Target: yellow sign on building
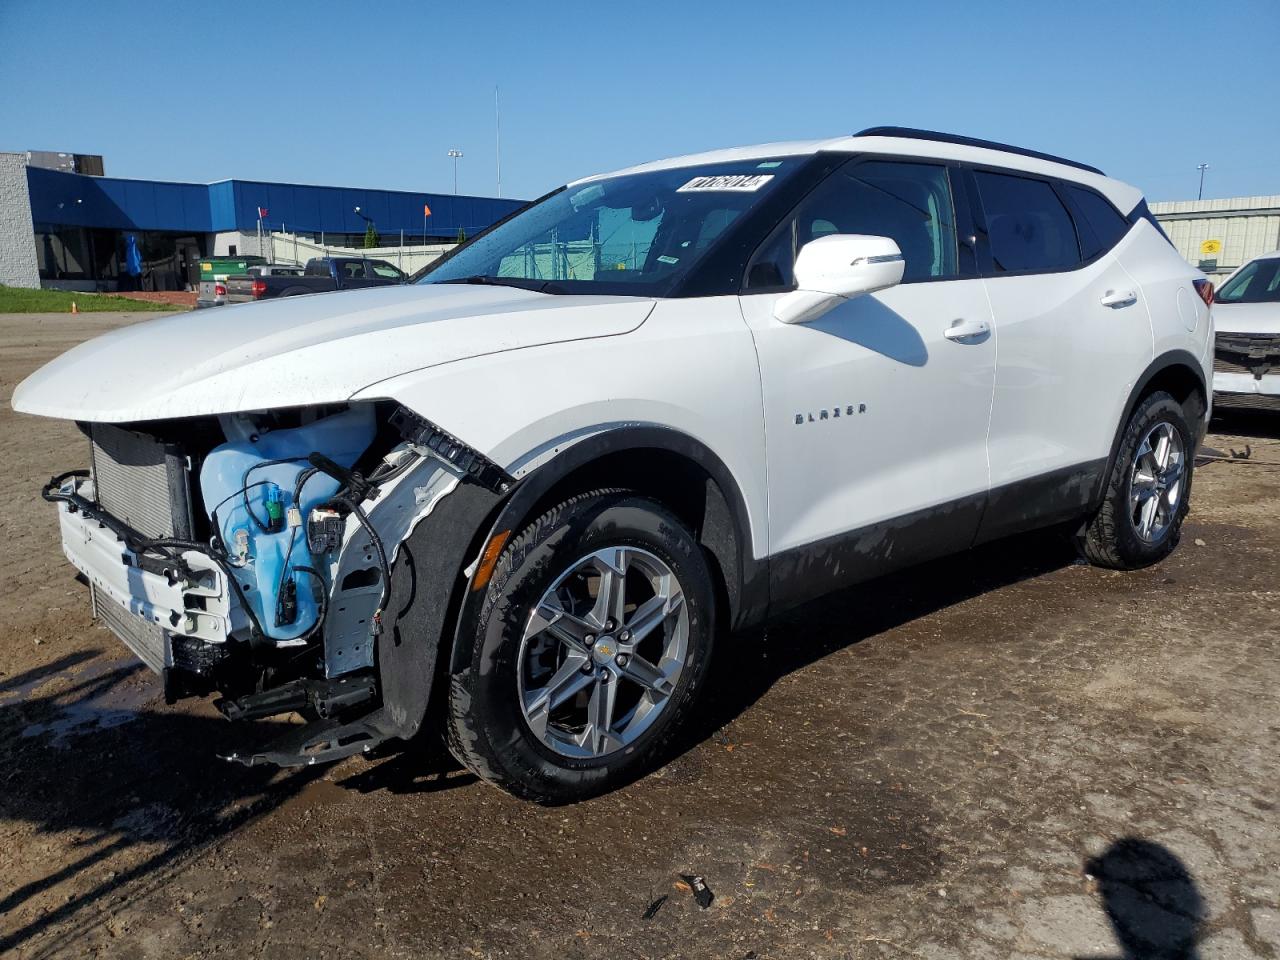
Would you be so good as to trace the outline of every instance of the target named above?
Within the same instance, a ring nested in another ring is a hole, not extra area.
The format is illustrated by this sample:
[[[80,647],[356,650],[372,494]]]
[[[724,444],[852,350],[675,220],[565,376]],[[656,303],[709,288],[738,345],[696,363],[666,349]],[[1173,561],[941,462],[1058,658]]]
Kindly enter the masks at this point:
[[[1216,256],[1221,253],[1223,246],[1222,241],[1217,239],[1207,239],[1200,244],[1200,255],[1207,257],[1211,257]]]

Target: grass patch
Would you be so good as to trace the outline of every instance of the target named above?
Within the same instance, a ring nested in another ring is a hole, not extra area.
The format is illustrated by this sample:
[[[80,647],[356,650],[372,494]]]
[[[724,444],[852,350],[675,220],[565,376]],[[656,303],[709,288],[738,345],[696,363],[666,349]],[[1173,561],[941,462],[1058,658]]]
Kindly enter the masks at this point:
[[[137,312],[148,311],[170,311],[186,309],[178,305],[137,300],[104,294],[86,293],[46,289],[17,288],[0,285],[0,313],[39,313],[52,312],[70,313],[72,301],[77,304],[78,310],[84,312],[123,311]]]

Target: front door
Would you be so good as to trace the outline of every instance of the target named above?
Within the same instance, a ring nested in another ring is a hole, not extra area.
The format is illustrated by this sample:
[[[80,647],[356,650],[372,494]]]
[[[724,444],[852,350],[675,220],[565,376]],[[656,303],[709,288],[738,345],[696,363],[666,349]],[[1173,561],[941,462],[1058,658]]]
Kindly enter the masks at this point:
[[[769,493],[770,554],[775,606],[784,606],[902,565],[969,546],[973,539],[989,485],[985,445],[995,376],[995,341],[984,283],[974,275],[971,246],[960,242],[951,176],[944,165],[901,161],[853,160],[817,187],[752,258],[741,306],[755,340],[762,376]],[[810,240],[831,233],[890,236],[898,243],[906,263],[902,285],[847,301],[812,322],[788,325],[773,318],[773,306],[789,287],[794,252]],[[963,202],[961,223],[969,222]]]

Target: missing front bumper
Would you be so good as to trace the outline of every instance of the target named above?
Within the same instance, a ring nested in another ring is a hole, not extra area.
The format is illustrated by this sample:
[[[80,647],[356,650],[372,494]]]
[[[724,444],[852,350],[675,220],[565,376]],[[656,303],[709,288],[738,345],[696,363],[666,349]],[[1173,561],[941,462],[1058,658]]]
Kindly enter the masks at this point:
[[[183,554],[180,564],[163,564],[134,552],[115,529],[74,502],[93,503],[93,482],[84,477],[70,477],[58,491],[69,498],[58,501],[59,521],[63,550],[69,561],[83,574],[90,586],[94,614],[157,674],[175,665],[174,636],[208,644],[223,644],[244,621],[229,593],[225,575],[210,559],[192,550]]]

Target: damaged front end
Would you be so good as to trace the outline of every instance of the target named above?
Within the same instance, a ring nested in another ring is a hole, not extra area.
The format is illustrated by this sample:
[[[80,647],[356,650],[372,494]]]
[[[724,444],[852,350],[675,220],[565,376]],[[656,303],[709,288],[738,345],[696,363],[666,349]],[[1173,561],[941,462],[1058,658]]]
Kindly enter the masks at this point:
[[[296,711],[311,720],[253,755],[229,757],[245,763],[308,764],[368,751],[380,741],[415,734],[425,712],[444,615],[479,523],[515,481],[493,462],[406,408],[376,402],[132,425],[82,424],[91,441],[91,469],[53,477],[42,494],[58,505],[64,552],[90,584],[94,614],[163,678],[166,701],[218,692],[217,707],[230,719],[254,719]],[[399,565],[411,570],[393,609],[393,569],[406,540],[461,484],[465,521],[447,520],[422,557]],[[432,623],[399,623],[407,613]]]

